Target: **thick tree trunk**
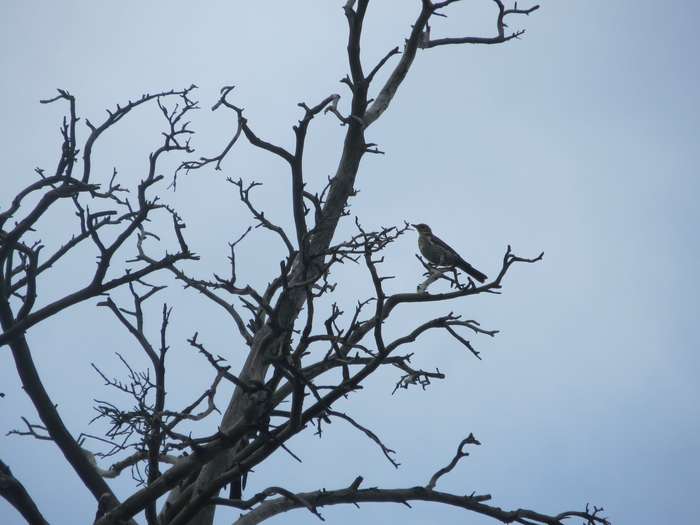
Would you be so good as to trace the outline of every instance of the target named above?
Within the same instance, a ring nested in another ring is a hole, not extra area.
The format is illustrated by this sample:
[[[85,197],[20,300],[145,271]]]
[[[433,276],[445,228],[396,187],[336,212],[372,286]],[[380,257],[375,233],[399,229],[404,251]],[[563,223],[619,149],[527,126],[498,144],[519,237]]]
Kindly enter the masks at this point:
[[[349,125],[345,140],[342,155],[324,206],[322,223],[312,237],[308,248],[311,254],[324,252],[330,245],[340,218],[354,189],[354,185],[360,162],[365,150],[363,127],[360,123],[354,122]],[[283,334],[274,334],[269,322],[256,333],[248,356],[240,375],[240,379],[263,381],[270,365],[268,357],[284,338]],[[306,297],[305,289],[299,287],[283,291],[278,299],[276,308],[279,313],[278,321],[283,330],[291,330],[304,305]],[[201,470],[194,487],[194,493],[229,468],[234,449],[230,449],[218,459],[210,462]],[[221,427],[224,431],[242,418],[247,406],[247,396],[240,388],[236,388],[222,419]],[[212,525],[215,507],[209,506],[201,511],[190,523],[194,525]],[[308,269],[299,257],[293,267],[290,283],[307,278]]]

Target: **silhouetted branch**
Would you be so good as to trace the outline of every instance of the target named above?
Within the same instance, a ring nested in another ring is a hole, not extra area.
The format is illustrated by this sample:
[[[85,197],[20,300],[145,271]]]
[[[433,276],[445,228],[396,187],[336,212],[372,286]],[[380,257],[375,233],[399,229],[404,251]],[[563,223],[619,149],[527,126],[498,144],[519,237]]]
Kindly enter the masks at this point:
[[[242,122],[238,117],[236,129],[231,139],[224,148],[221,153],[211,158],[205,157],[201,157],[195,161],[189,160],[182,162],[175,172],[172,184],[173,188],[176,188],[177,178],[180,171],[184,170],[186,174],[193,170],[202,168],[212,163],[215,163],[215,170],[221,170],[221,164],[225,158],[237,141],[242,131]],[[221,89],[221,98],[211,107],[213,112],[225,103],[225,98],[234,88],[234,86],[226,86]],[[233,107],[227,104],[231,108]]]
[[[516,1],[513,9],[506,9],[503,0],[492,0],[497,4],[499,11],[496,23],[497,29],[497,36],[491,37],[475,37],[471,36],[451,38],[430,39],[430,27],[427,26],[422,38],[419,43],[419,48],[430,48],[444,45],[457,44],[500,44],[519,37],[525,33],[525,30],[518,30],[506,36],[505,30],[507,26],[504,19],[509,15],[515,14],[528,15],[540,8],[539,4],[526,9],[518,9]],[[443,8],[453,2],[448,1],[434,4],[433,9],[435,10]]]
[[[252,182],[244,187],[242,179],[235,181],[229,177],[226,180],[238,188],[240,200],[244,203],[254,217],[258,221],[259,225],[279,235],[286,247],[291,258],[295,255],[295,250],[285,231],[279,226],[274,224],[266,217],[264,212],[258,210],[252,203],[250,199],[250,191],[257,186],[263,185],[257,182]]]
[[[476,445],[482,444],[470,433],[468,437],[463,440],[458,447],[457,452],[449,464],[435,472],[425,487],[430,490],[434,489],[440,477],[448,473],[456,466],[460,459],[469,455],[468,453],[464,451],[464,447],[469,444]]]
[[[397,468],[401,465],[392,458],[392,454],[396,454],[394,450],[386,446],[376,434],[369,429],[361,425],[356,421],[345,413],[334,411],[328,411],[327,414],[331,416],[341,418],[348,422],[354,427],[362,432],[373,441],[381,448],[382,452],[389,462],[396,468]]]
[[[296,508],[306,507],[310,503],[314,508],[339,504],[356,504],[367,502],[390,502],[408,505],[408,501],[428,501],[462,508],[494,519],[506,523],[516,522],[531,525],[562,525],[564,519],[579,518],[589,525],[609,525],[609,521],[600,515],[603,509],[594,508],[593,512],[586,508],[584,512],[570,511],[551,516],[525,509],[519,509],[511,511],[488,505],[483,502],[491,500],[491,495],[474,495],[462,496],[433,490],[427,487],[416,487],[401,489],[382,489],[378,488],[358,489],[363,479],[358,477],[348,488],[337,490],[321,490],[296,494],[292,497],[283,496],[279,498],[263,500],[257,507],[235,521],[233,525],[255,525],[269,518]],[[221,504],[222,500],[216,501]]]
[[[281,487],[270,487],[247,500],[235,500],[220,498],[214,498],[211,503],[242,509],[248,509],[274,495],[280,495],[296,503],[301,507],[305,508],[318,517],[321,521],[325,521],[315,506],[308,501],[303,496],[295,494]]]
[[[18,511],[29,524],[34,525],[43,525],[48,523],[23,485],[12,473],[10,469],[4,462],[0,461],[0,495]]]
[[[44,425],[36,424],[31,424],[25,417],[21,417],[27,429],[25,431],[14,429],[7,432],[7,436],[13,435],[24,436],[30,436],[35,438],[35,439],[52,441],[53,440],[48,433],[47,429]]]

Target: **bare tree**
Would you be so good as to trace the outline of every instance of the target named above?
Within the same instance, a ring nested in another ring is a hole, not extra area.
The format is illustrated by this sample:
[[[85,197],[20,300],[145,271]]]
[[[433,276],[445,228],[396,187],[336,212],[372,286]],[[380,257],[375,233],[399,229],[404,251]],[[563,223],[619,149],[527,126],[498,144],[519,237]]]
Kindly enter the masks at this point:
[[[192,153],[188,114],[199,107],[193,97],[195,86],[145,95],[109,111],[106,119],[97,125],[86,120],[87,138],[79,144],[76,100],[67,90],[41,103],[66,103],[59,162],[51,175],[37,168],[38,180],[19,192],[0,217],[0,345],[9,346],[23,386],[36,409],[40,423],[24,420],[25,427],[11,432],[54,441],[97,502],[96,524],[128,523],[142,512],[149,525],[211,524],[217,505],[245,510],[236,524],[253,524],[295,508],[303,508],[319,517],[322,506],[344,503],[429,501],[459,507],[506,523],[557,524],[576,517],[589,524],[608,524],[597,507],[551,515],[523,509],[505,510],[489,504],[489,494],[458,495],[437,490],[438,481],[468,455],[467,447],[481,444],[471,433],[459,444],[453,459],[422,484],[397,489],[363,488],[361,476],[346,487],[301,493],[275,485],[246,498],[243,491],[247,473],[279,449],[294,453],[285,446],[290,437],[313,427],[318,435],[333,418],[346,421],[375,443],[392,464],[397,465],[393,452],[377,434],[334,406],[335,401],[352,395],[381,366],[400,370],[394,390],[426,386],[445,374],[413,367],[407,347],[428,331],[442,331],[480,359],[467,334],[494,336],[497,332],[449,311],[457,300],[480,294],[499,293],[509,269],[516,263],[534,263],[542,257],[520,258],[508,246],[496,277],[482,285],[422,260],[427,276],[416,291],[387,293],[382,254],[410,228],[408,224],[367,230],[356,217],[353,237],[336,240],[336,225],[349,214],[348,199],[355,194],[357,172],[364,154],[382,152],[365,138],[369,128],[387,110],[420,49],[463,44],[500,44],[519,37],[525,30],[507,32],[506,19],[535,12],[538,6],[523,8],[496,0],[496,35],[433,38],[429,22],[458,0],[424,1],[401,50],[393,47],[370,69],[360,60],[360,44],[368,0],[348,0],[343,7],[348,25],[347,56],[350,73],[341,82],[348,88],[348,100],[334,93],[312,106],[300,102],[301,118],[293,127],[294,147],[290,151],[259,136],[233,98],[233,86],[225,86],[212,109],[230,112],[236,129],[224,148],[214,156],[184,159],[169,182],[174,187],[179,177],[210,166],[218,170],[241,139],[284,162],[291,178],[292,232],[272,222],[251,195],[258,183],[228,178],[256,225],[275,233],[287,253],[264,291],[240,284],[236,271],[236,246],[251,230],[229,244],[230,274],[203,279],[190,274],[181,263],[199,260],[184,235],[185,224],[177,212],[157,198],[167,181],[157,173],[162,159],[173,152]],[[36,325],[81,302],[95,299],[109,310],[147,356],[151,367],[141,372],[120,355],[127,379],[118,379],[96,367],[107,385],[132,398],[129,408],[105,400],[96,403],[97,417],[109,424],[105,436],[71,434],[44,387],[25,335]],[[186,342],[212,366],[211,385],[184,407],[171,407],[165,391],[171,306],[162,305],[159,339],[154,341],[146,335],[144,303],[165,288],[167,275],[224,309],[249,352],[243,368],[236,372],[195,333]],[[91,170],[94,145],[106,132],[139,107],[156,103],[165,121],[162,144],[149,155],[147,174],[132,193],[119,184],[116,170],[106,184],[95,183]],[[323,189],[311,190],[304,180],[304,147],[312,120],[325,114],[346,128],[336,173]],[[55,264],[82,245],[91,243],[99,258],[85,285],[50,303],[36,307],[39,285]],[[335,287],[330,277],[337,265],[348,262],[363,265],[374,291],[371,297],[359,297],[349,320],[332,300]],[[45,255],[34,225],[59,202],[69,203],[78,219],[79,229],[56,250]],[[400,337],[387,338],[383,329],[397,307],[409,303],[441,303],[449,313],[417,322]],[[30,494],[4,464],[0,464],[0,492],[31,523],[45,523]],[[217,390],[225,381],[236,387],[213,435],[189,431],[195,423],[218,415]],[[105,481],[129,470],[139,483],[132,494],[120,502]],[[395,55],[399,58],[382,87],[373,84],[378,71],[388,67]],[[151,226],[164,218],[171,224],[170,242]],[[132,302],[120,305],[113,292],[127,289]],[[97,440],[109,446],[105,452],[91,452],[89,442]],[[445,281],[449,291],[427,292],[432,283]],[[116,461],[106,469],[97,463],[114,456]],[[221,497],[221,490],[229,484],[231,497]],[[160,497],[168,499],[159,510],[156,504]]]

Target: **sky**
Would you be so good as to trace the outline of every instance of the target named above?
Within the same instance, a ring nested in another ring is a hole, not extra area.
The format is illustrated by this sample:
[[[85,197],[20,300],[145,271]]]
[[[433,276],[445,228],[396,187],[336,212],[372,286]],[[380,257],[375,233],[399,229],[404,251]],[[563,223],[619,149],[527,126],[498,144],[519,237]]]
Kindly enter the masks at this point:
[[[483,443],[437,486],[458,493],[490,493],[496,506],[556,513],[598,504],[616,524],[692,523],[700,469],[696,449],[700,430],[698,322],[700,283],[697,273],[700,182],[697,175],[700,123],[697,19],[700,7],[692,2],[545,0],[531,17],[511,19],[511,29],[527,28],[522,39],[498,46],[452,46],[421,51],[388,112],[368,130],[367,137],[387,153],[364,158],[351,211],[367,227],[423,221],[485,274],[496,275],[507,244],[524,257],[546,252],[542,263],[513,267],[501,294],[398,310],[385,331],[398,337],[420,322],[453,310],[501,332],[494,338],[472,337],[483,358],[480,362],[447,336],[433,333],[414,344],[414,365],[445,371],[447,380],[391,395],[398,371],[383,371],[339,407],[375,431],[396,453],[402,467],[395,470],[366,438],[338,420],[319,439],[309,430],[289,443],[303,464],[280,452],[250,477],[250,493],[275,484],[296,491],[342,488],[361,474],[367,486],[404,487],[422,484],[451,459],[459,442],[471,431]],[[53,168],[59,151],[59,126],[65,107],[37,103],[64,87],[76,96],[79,114],[97,123],[108,109],[142,94],[197,84],[201,111],[192,117],[197,155],[213,155],[228,141],[235,124],[231,114],[209,111],[221,86],[235,84],[234,102],[244,107],[252,127],[267,140],[290,147],[301,101],[315,104],[331,93],[341,93],[340,110],[347,110],[348,91],[339,81],[348,71],[345,56],[346,29],[340,1],[246,3],[216,0],[196,5],[182,1],[114,2],[11,0],[0,5],[0,148],[3,160],[0,207],[5,208],[16,191],[35,179],[34,167]],[[138,349],[109,312],[90,300],[27,332],[41,376],[72,433],[98,433],[92,399],[121,400],[106,388],[90,364],[123,378],[116,352],[145,367]],[[202,261],[187,268],[202,277],[227,270],[227,244],[253,223],[225,177],[263,182],[254,197],[274,221],[290,226],[289,177],[281,162],[240,142],[219,171],[205,170],[181,178],[176,192],[163,190],[163,199],[177,207],[187,225],[186,236]],[[53,444],[4,434],[37,416],[20,387],[8,349],[0,349],[0,456],[26,486],[52,524],[87,523],[94,515],[95,503]],[[208,386],[212,372],[185,342],[197,330],[210,349],[239,366],[246,352],[225,315],[196,294],[174,285],[151,300],[147,329],[156,337],[162,301],[174,306],[167,391],[174,406],[183,406]],[[145,174],[148,152],[159,144],[162,124],[152,107],[126,118],[96,147],[94,175],[105,183],[116,166],[124,184],[133,187]],[[488,523],[493,521],[431,504],[383,505],[325,507],[321,512],[329,523]],[[364,64],[373,64],[389,49],[402,43],[421,2],[376,1],[368,11],[362,47]],[[344,130],[330,115],[312,122],[305,161],[309,187],[318,190],[337,165]],[[263,287],[274,275],[285,249],[269,232],[255,230],[241,245],[237,263],[240,281]],[[433,25],[433,36],[493,35],[493,2],[461,3]],[[413,290],[422,277],[413,231],[389,248],[382,271],[397,277],[388,284],[389,292]],[[38,303],[42,305],[84,283],[93,269],[92,251],[85,249],[59,266],[40,284]],[[365,270],[343,265],[335,275],[338,302],[346,312],[372,292]],[[77,226],[68,206],[40,222],[38,235],[49,246],[58,246]],[[299,509],[269,523],[307,524],[316,518]],[[119,497],[127,496],[134,486],[127,473],[111,483]],[[19,523],[19,516],[0,500],[0,523]],[[353,233],[352,217],[339,227],[338,239]],[[216,523],[231,523],[236,513],[219,512]],[[174,158],[162,168],[167,178],[179,159]]]

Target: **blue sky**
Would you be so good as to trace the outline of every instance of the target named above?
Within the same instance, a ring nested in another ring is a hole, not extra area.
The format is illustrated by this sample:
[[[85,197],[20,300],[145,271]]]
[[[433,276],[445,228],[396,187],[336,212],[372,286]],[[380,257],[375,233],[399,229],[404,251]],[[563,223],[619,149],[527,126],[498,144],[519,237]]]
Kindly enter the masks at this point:
[[[484,359],[478,362],[450,340],[436,335],[417,342],[415,364],[443,369],[449,378],[427,389],[390,396],[396,376],[385,371],[342,407],[378,433],[398,452],[402,467],[396,471],[367,440],[338,421],[322,440],[304,434],[291,443],[304,464],[277,455],[251,478],[252,491],[275,483],[294,490],[342,487],[360,473],[368,485],[411,486],[422,483],[451,458],[460,440],[471,431],[484,443],[443,481],[445,490],[489,492],[503,508],[527,507],[549,512],[580,508],[587,502],[605,506],[614,524],[692,523],[700,469],[696,450],[700,430],[698,324],[698,141],[700,126],[697,4],[688,2],[545,0],[537,13],[510,23],[528,29],[522,40],[495,47],[446,47],[422,51],[389,111],[367,133],[387,154],[364,159],[352,210],[369,227],[406,221],[425,222],[487,274],[495,273],[507,243],[525,257],[546,251],[543,263],[513,268],[501,296],[482,297],[443,307],[405,308],[386,329],[400,335],[417,322],[453,309],[502,332],[494,339],[475,339]],[[339,2],[268,2],[265,6],[217,1],[194,7],[180,0],[147,2],[9,1],[0,6],[0,142],[5,162],[0,206],[33,177],[34,166],[52,167],[58,152],[58,128],[63,108],[37,104],[61,86],[77,96],[79,114],[98,121],[106,108],[145,92],[197,84],[202,109],[194,119],[196,153],[208,156],[228,140],[233,123],[230,115],[208,111],[222,85],[236,83],[235,97],[260,135],[289,146],[300,100],[314,104],[332,92],[348,95],[338,80],[345,74],[345,22]],[[71,431],[87,431],[93,398],[113,397],[90,368],[90,361],[119,374],[115,350],[141,359],[126,334],[94,303],[80,305],[28,333],[40,371]],[[192,246],[202,257],[199,275],[226,268],[226,245],[251,222],[224,178],[228,176],[265,182],[257,197],[276,221],[289,225],[287,174],[280,163],[241,143],[220,172],[191,173],[167,199],[181,210]],[[225,317],[197,296],[175,287],[151,305],[154,324],[162,299],[175,305],[169,395],[184,403],[209,381],[209,371],[184,343],[195,330],[235,364],[245,357]],[[28,487],[53,524],[84,522],[94,515],[94,502],[51,444],[0,436],[0,456]],[[147,110],[123,122],[96,150],[95,176],[106,181],[114,165],[131,186],[144,175],[146,156],[161,138],[156,112]],[[368,14],[362,53],[369,64],[403,41],[420,2],[374,1]],[[335,507],[322,511],[329,522],[464,523],[464,512],[427,505],[406,508],[368,505],[360,509]],[[305,165],[311,187],[319,187],[336,166],[343,131],[330,117],[312,124]],[[239,256],[239,274],[244,281],[263,286],[276,270],[282,251],[275,239],[258,230],[247,242],[260,256]],[[2,433],[19,425],[21,415],[37,419],[18,384],[8,351],[0,352]],[[492,34],[491,2],[458,6],[449,19],[436,21],[433,35]],[[413,232],[395,244],[387,255],[392,291],[411,290],[420,278]],[[93,264],[76,257],[41,284],[40,303],[84,281]],[[362,270],[342,267],[337,275],[339,303],[348,308],[371,289]],[[76,225],[67,208],[41,225],[44,241],[58,244]],[[314,518],[298,510],[271,523],[306,523]],[[0,521],[13,524],[19,518],[0,500]],[[118,494],[127,494],[132,484],[126,479],[113,483]],[[219,522],[230,523],[232,514],[220,513]],[[349,220],[338,235],[353,231]],[[469,516],[470,524],[489,521]]]

